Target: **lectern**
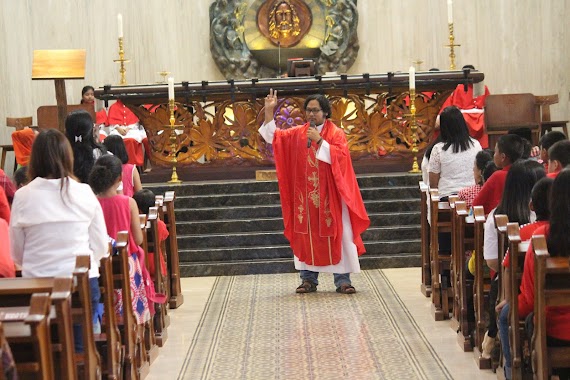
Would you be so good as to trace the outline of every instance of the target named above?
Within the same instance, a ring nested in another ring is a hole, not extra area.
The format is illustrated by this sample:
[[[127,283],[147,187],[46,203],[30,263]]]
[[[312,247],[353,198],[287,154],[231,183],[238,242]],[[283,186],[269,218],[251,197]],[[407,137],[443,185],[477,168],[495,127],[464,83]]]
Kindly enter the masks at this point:
[[[33,53],[32,80],[55,80],[55,86],[57,106],[53,110],[57,112],[57,124],[60,131],[65,132],[64,124],[67,113],[67,102],[65,84],[65,79],[84,79],[86,52],[85,50],[35,50]],[[44,124],[38,118],[38,125]]]

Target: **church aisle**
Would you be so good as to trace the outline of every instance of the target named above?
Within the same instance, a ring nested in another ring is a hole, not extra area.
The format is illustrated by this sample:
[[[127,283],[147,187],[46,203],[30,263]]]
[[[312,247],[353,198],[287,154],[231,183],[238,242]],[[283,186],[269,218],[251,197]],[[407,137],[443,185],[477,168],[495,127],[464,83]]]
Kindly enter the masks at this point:
[[[331,274],[323,274],[317,293],[305,295],[294,294],[299,279],[296,274],[258,275],[254,276],[182,278],[185,301],[181,308],[171,311],[171,324],[168,330],[169,337],[158,358],[153,364],[148,379],[310,379],[346,378],[355,379],[489,379],[497,377],[489,371],[479,371],[476,367],[471,353],[462,353],[447,321],[435,323],[431,316],[429,299],[424,298],[419,291],[419,268],[370,270],[354,276],[354,284],[359,292],[353,296],[335,294]]]

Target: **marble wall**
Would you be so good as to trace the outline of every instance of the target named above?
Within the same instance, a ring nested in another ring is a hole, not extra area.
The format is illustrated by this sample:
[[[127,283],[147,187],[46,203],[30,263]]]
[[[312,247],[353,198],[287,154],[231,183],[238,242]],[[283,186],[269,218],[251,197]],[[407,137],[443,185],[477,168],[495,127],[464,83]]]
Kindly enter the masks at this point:
[[[212,60],[209,49],[209,6],[212,0],[95,0],[0,0],[0,84],[0,144],[10,141],[9,131],[3,127],[5,116],[36,116],[37,107],[55,103],[54,81],[31,81],[32,52],[36,49],[87,49],[86,80],[66,80],[68,104],[79,103],[81,88],[87,83],[96,87],[119,81],[118,67],[112,60],[117,58],[117,13],[123,14],[126,57],[132,60],[127,66],[127,80],[131,85],[160,81],[159,71],[168,70],[178,81],[224,80]],[[487,85],[492,93],[508,93],[529,92],[543,95],[558,93],[561,102],[552,108],[553,119],[570,119],[570,30],[566,22],[570,19],[570,1],[502,0],[454,0],[454,12],[456,43],[462,44],[456,51],[458,67],[471,63],[485,73]],[[358,0],[360,19],[359,27],[360,53],[349,73],[404,71],[417,59],[423,60],[422,68],[426,70],[432,67],[446,68],[449,64],[448,51],[443,45],[447,43],[447,0]]]

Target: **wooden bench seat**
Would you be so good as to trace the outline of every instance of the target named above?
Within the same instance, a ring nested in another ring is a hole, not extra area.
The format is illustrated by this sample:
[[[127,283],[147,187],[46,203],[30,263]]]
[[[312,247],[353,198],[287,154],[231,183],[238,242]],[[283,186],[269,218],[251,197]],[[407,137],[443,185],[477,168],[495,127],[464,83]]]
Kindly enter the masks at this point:
[[[421,269],[422,281],[420,287],[421,292],[426,297],[431,297],[431,271],[430,248],[430,227],[428,221],[428,199],[429,187],[422,181],[419,182],[420,196],[421,240]]]
[[[167,262],[170,280],[170,293],[169,306],[173,309],[178,308],[184,301],[183,295],[181,289],[180,276],[179,259],[175,215],[175,211],[174,207],[175,193],[174,191],[166,191],[164,197],[164,206],[165,212],[163,218],[161,214],[161,218],[165,223],[169,232],[169,237],[166,244]]]

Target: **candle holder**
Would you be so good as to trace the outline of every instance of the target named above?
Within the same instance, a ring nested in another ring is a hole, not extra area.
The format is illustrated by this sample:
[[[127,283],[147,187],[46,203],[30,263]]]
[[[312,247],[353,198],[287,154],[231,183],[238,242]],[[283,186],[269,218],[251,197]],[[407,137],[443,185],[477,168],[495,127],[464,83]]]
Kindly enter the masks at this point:
[[[114,62],[116,62],[120,63],[120,70],[119,70],[121,77],[119,84],[121,85],[125,85],[127,84],[126,77],[126,70],[125,63],[130,62],[130,60],[129,59],[125,59],[124,54],[123,36],[118,38],[119,48],[119,59],[115,59]]]
[[[449,59],[450,57],[450,70],[456,70],[455,61],[456,56],[453,48],[457,47],[462,46],[454,43],[454,28],[453,23],[449,23],[448,25],[449,33],[449,45],[444,45],[450,49]]]
[[[171,179],[167,182],[174,184],[179,184],[183,182],[179,179],[177,173],[177,153],[179,149],[178,138],[177,139],[176,128],[182,125],[176,125],[175,122],[174,110],[175,108],[175,100],[170,98],[169,102],[170,120],[169,118],[170,137],[169,135],[170,143],[170,150],[169,157],[172,164],[173,165]]]
[[[418,152],[417,141],[418,141],[416,117],[416,108],[415,104],[416,94],[415,88],[409,90],[410,114],[410,120],[409,124],[412,132],[412,140],[411,149],[413,157],[412,169],[408,173],[420,173],[421,171],[418,164],[417,154]]]
[[[162,71],[157,73],[161,76],[162,76],[162,81],[158,83],[166,83],[167,81],[167,76],[171,73],[165,70]]]

